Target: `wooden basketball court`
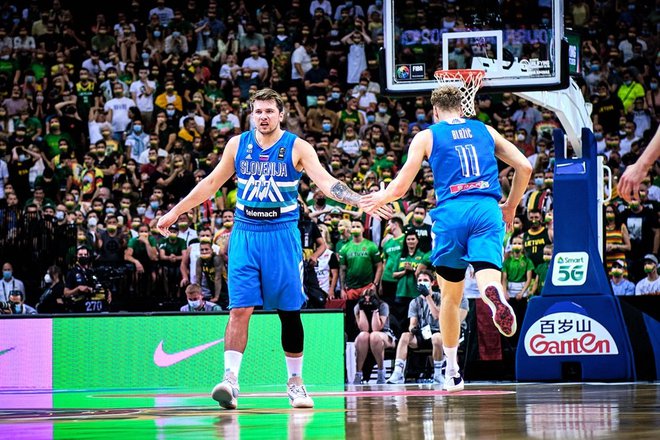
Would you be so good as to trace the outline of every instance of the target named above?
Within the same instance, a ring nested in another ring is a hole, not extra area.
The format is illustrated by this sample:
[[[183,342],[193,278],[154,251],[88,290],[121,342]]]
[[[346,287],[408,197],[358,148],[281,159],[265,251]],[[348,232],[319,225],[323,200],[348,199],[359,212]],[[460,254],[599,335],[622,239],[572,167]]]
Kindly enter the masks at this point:
[[[660,427],[660,388],[658,383],[594,384],[586,383],[564,384],[480,383],[467,383],[464,392],[449,394],[432,385],[383,385],[349,386],[345,389],[323,390],[308,386],[317,406],[312,410],[292,410],[283,389],[274,386],[242,390],[238,411],[222,410],[210,399],[206,390],[175,389],[167,390],[98,390],[49,392],[10,390],[0,392],[0,439],[254,439],[384,439],[541,438],[545,439],[586,438],[646,439],[657,438]]]

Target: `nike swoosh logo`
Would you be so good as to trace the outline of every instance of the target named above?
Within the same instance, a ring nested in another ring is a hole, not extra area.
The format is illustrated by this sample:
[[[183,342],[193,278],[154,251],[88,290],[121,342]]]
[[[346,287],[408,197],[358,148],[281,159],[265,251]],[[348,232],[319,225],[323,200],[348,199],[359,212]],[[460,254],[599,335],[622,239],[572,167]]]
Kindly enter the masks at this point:
[[[175,353],[166,353],[163,349],[163,341],[161,340],[154,353],[154,363],[160,367],[169,367],[191,357],[203,351],[224,341],[224,339],[220,339],[205,344],[188,349]]]
[[[13,347],[3,350],[0,351],[0,356],[1,356],[9,352],[14,350],[17,347]]]

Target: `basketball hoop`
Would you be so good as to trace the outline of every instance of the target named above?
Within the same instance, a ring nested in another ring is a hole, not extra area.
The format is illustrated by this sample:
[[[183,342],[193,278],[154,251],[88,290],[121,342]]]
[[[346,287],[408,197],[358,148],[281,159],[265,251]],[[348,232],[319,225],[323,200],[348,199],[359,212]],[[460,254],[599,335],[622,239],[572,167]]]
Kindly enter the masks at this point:
[[[440,85],[449,85],[459,88],[462,93],[461,105],[464,116],[471,117],[475,115],[474,102],[477,91],[481,88],[483,79],[486,72],[483,70],[457,69],[455,70],[437,70],[434,76]]]

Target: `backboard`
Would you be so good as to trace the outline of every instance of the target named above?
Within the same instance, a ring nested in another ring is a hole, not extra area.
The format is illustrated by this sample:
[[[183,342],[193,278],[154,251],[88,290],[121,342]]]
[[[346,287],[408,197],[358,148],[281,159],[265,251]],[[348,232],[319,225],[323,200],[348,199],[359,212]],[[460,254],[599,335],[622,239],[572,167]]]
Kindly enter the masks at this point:
[[[555,90],[566,88],[568,84],[567,51],[569,46],[563,41],[563,0],[384,0],[384,13],[384,76],[381,80],[388,95],[410,95],[429,92],[438,86],[433,74],[439,69],[481,69],[486,71],[482,91],[486,92]]]

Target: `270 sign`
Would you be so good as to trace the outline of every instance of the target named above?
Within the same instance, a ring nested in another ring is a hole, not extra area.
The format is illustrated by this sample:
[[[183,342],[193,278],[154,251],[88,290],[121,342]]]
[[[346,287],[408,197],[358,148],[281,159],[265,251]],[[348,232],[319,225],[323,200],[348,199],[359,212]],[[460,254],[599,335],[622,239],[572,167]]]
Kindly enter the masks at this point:
[[[586,282],[588,268],[589,256],[587,252],[563,252],[555,255],[552,276],[552,283],[556,286],[575,286],[582,285]]]

